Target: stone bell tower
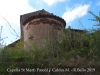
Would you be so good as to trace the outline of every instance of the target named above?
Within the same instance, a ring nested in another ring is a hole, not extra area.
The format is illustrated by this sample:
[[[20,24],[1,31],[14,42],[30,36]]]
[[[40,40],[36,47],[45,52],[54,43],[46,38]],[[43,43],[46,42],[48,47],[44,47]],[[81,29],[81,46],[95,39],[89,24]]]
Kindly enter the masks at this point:
[[[48,40],[50,36],[54,36],[55,40],[60,40],[59,36],[57,35],[61,34],[64,34],[64,31],[66,23],[65,23],[64,19],[61,18],[55,15],[52,15],[54,14],[48,12],[43,9],[41,10],[30,13],[22,15],[20,17],[21,33],[21,41],[25,43],[24,46],[25,49],[29,49],[30,48],[32,43],[36,44],[37,49],[38,48],[43,47],[51,40]]]

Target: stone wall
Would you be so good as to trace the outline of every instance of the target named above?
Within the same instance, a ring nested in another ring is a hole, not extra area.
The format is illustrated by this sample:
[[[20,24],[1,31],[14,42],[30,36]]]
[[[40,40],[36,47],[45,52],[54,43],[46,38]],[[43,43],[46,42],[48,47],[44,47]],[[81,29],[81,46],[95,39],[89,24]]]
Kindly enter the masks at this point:
[[[50,36],[54,36],[54,38],[56,41],[60,41],[59,35],[61,34],[62,36],[64,33],[64,27],[63,23],[58,20],[57,20],[53,18],[37,18],[35,19],[34,19],[28,22],[22,27],[23,34],[24,38],[23,36],[23,40],[25,43],[24,48],[27,49],[29,49],[31,45],[32,44],[36,44],[37,46],[37,48],[45,47],[46,44],[49,43],[50,39],[49,41],[50,37]]]

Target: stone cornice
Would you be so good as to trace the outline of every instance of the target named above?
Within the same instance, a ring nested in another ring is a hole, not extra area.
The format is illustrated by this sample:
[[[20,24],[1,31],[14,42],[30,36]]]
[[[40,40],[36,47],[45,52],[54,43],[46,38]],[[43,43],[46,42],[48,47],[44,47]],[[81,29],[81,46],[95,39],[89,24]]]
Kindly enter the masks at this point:
[[[64,19],[60,18],[60,17],[48,12],[43,9],[35,12],[34,12],[26,14],[20,16],[20,23],[21,25],[25,25],[25,24],[33,19],[40,18],[44,18],[42,17],[49,18],[53,18],[57,20],[58,20],[63,23],[64,27],[66,26],[66,23]]]

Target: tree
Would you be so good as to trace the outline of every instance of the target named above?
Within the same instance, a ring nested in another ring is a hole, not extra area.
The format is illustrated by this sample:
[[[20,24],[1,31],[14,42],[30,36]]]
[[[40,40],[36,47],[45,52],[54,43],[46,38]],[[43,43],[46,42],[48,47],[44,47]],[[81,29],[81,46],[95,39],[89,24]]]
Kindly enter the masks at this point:
[[[99,16],[95,15],[93,12],[89,11],[88,12],[95,17],[93,18],[95,19],[88,19],[90,20],[99,22],[99,24],[96,25],[99,26],[100,26],[100,12],[99,11]]]

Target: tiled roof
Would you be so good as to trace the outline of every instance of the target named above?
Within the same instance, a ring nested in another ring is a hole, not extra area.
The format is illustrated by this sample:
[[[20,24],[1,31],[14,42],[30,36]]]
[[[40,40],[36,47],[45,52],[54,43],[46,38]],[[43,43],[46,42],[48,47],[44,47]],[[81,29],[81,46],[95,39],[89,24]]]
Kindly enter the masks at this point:
[[[72,29],[69,25],[67,29],[68,31],[68,29],[72,31],[77,31],[84,32],[84,30],[76,29]]]
[[[76,29],[70,29],[73,31],[79,31],[84,32],[84,30]]]
[[[20,42],[20,39],[17,40],[5,47],[15,47],[18,42]]]
[[[25,14],[20,16],[20,24],[23,25],[26,23],[27,23],[28,20],[38,17],[53,17],[57,19],[61,20],[65,27],[66,23],[64,20],[65,19],[60,18],[60,17],[55,15],[52,13],[50,13],[46,11],[43,9],[41,10],[30,13]]]

